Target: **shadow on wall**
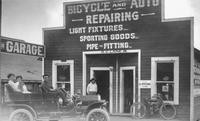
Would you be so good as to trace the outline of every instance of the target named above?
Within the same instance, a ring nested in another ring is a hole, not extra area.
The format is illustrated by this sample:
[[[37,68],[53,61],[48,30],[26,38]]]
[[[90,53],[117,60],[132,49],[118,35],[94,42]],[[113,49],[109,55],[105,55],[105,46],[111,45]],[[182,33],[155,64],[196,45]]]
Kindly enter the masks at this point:
[[[32,56],[23,55],[11,54],[1,54],[1,62],[0,60],[1,68],[1,78],[3,79],[7,79],[7,74],[12,73],[14,73],[16,75],[22,75],[24,79],[29,80],[41,80],[42,74],[42,61],[38,60],[38,57]]]

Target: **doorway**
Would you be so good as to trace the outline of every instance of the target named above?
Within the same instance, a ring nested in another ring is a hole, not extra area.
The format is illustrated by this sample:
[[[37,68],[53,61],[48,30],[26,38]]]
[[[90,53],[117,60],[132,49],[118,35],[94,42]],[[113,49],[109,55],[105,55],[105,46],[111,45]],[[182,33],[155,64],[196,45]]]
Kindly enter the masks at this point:
[[[98,89],[97,93],[100,95],[102,100],[105,100],[109,102],[107,106],[107,110],[109,110],[112,114],[112,101],[113,103],[112,96],[112,81],[113,75],[112,73],[113,67],[91,67],[90,70],[90,78],[95,78],[96,80],[96,84],[97,82]]]
[[[110,101],[109,100],[109,71],[105,70],[104,71],[100,70],[95,70],[94,73],[94,77],[96,80],[97,86],[98,84],[98,89],[97,94],[98,94],[100,95],[102,100]]]
[[[120,67],[120,113],[130,113],[130,107],[135,100],[135,67]]]

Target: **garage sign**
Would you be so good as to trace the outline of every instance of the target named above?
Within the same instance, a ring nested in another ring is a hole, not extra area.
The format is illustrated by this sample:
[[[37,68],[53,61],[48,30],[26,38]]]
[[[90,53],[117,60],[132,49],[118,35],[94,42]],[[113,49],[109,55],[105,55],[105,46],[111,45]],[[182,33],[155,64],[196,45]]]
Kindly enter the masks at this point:
[[[20,54],[34,56],[44,57],[44,46],[35,44],[28,43],[19,41],[10,40],[4,39],[2,37],[1,42],[1,52],[8,53]]]

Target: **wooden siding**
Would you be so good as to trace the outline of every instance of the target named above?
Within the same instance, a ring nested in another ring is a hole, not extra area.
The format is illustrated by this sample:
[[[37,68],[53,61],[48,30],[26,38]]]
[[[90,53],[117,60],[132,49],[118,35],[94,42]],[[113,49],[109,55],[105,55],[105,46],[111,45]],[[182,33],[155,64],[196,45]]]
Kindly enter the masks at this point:
[[[151,57],[159,57],[178,56],[180,59],[180,73],[179,78],[180,76],[179,89],[180,94],[179,96],[180,104],[180,108],[178,108],[178,113],[177,117],[180,118],[188,119],[190,114],[190,67],[190,50],[191,52],[190,43],[190,21],[166,22],[162,23],[154,22],[148,22],[140,23],[134,26],[134,32],[138,33],[139,39],[136,41],[134,41],[134,49],[141,49],[141,80],[151,80]],[[45,69],[45,73],[51,74],[51,64],[52,60],[64,60],[71,59],[75,61],[75,90],[78,88],[82,88],[82,57],[83,45],[77,40],[72,36],[67,34],[67,29],[61,29],[59,30],[50,30],[44,31],[44,40],[46,47]]]
[[[195,98],[194,96],[194,121],[196,121],[200,119],[200,96],[196,96]]]

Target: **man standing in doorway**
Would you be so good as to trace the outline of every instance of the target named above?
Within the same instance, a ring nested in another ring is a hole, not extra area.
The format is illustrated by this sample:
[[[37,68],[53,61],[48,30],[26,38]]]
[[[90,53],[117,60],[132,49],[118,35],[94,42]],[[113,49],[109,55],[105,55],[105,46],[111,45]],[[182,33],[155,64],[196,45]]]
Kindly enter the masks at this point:
[[[96,95],[97,94],[97,90],[98,88],[96,82],[96,81],[93,77],[90,81],[90,82],[87,87],[87,94],[92,95]]]

